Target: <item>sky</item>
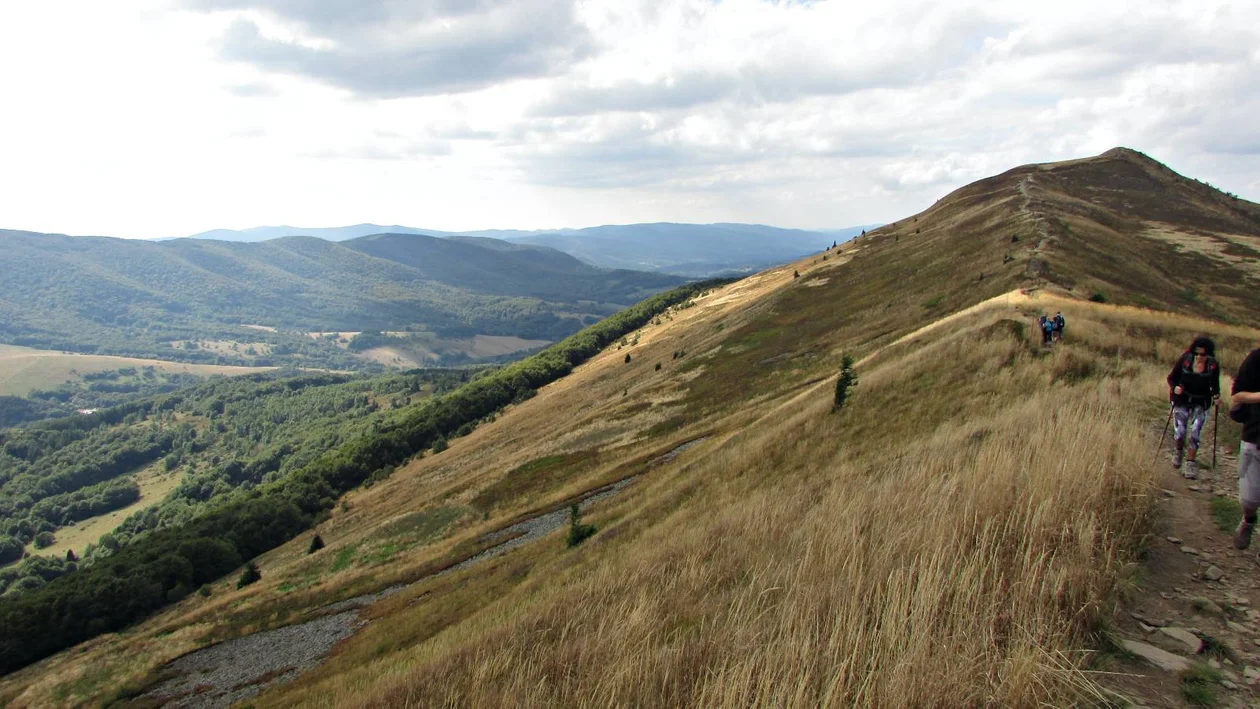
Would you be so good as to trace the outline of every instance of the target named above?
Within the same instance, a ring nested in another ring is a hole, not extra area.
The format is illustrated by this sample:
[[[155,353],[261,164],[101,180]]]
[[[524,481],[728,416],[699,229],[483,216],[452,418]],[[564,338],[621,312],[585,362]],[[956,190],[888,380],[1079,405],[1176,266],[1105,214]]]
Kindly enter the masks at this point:
[[[746,222],[811,229],[889,222],[922,210],[954,188],[1019,165],[1087,156],[1126,145],[1241,197],[1260,202],[1260,2],[1109,1],[1001,2],[682,0],[116,0],[5,0],[0,3],[0,228],[145,238],[266,225],[339,226],[367,222],[447,230],[560,228],[636,222]]]

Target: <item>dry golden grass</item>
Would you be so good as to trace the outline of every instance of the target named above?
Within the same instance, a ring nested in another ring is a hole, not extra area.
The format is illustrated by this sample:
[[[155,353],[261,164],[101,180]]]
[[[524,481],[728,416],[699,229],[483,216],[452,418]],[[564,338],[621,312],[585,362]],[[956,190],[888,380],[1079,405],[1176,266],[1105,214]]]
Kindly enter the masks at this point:
[[[567,551],[557,536],[454,575],[424,581],[372,609],[374,623],[344,644],[323,669],[259,697],[258,706],[824,704],[1023,705],[1091,698],[1087,651],[1120,562],[1134,552],[1149,521],[1149,451],[1139,431],[1148,413],[1161,411],[1165,369],[1195,333],[1208,330],[1223,343],[1222,361],[1236,361],[1258,334],[1167,314],[1092,304],[1046,294],[1000,296],[934,327],[876,337],[890,345],[865,351],[859,388],[843,413],[830,415],[832,378],[817,381],[813,368],[792,369],[725,407],[700,414],[688,397],[703,353],[716,351],[715,365],[740,326],[764,317],[801,262],[713,293],[639,332],[639,343],[624,351],[615,346],[439,454],[416,460],[371,489],[354,491],[318,530],[329,546],[316,557],[305,556],[306,536],[263,556],[263,582],[237,592],[220,582],[209,600],[193,597],[126,633],[56,657],[0,682],[0,694],[19,706],[56,706],[51,697],[102,697],[174,657],[159,642],[170,630],[196,626],[200,643],[294,620],[304,608],[409,578],[528,512],[644,467],[644,462],[701,433],[715,434],[667,466],[654,470],[589,517],[602,531],[578,550]],[[369,557],[396,541],[387,530],[407,514],[439,507],[465,508],[521,465],[547,456],[595,452],[556,481],[457,522],[431,541],[398,553],[387,564],[355,563],[334,573],[328,567],[342,551]],[[1031,325],[1034,312],[1063,309],[1070,341],[1048,352],[1037,347]],[[126,671],[90,682],[90,669],[125,654]],[[683,414],[677,431],[645,438],[646,432]]]
[[[1102,358],[1117,326],[1158,327],[1161,335],[1145,345],[1178,354],[1190,335],[1212,324],[1091,304],[1072,305],[1073,341],[1046,353],[1013,327],[1028,315],[999,300],[921,337],[917,345],[866,370],[858,393],[843,414],[829,416],[830,391],[825,387],[763,409],[760,422],[722,440],[690,462],[648,481],[604,519],[606,531],[582,554],[533,549],[513,590],[475,615],[445,614],[450,624],[440,632],[414,630],[434,609],[426,604],[395,609],[372,640],[397,650],[369,662],[348,643],[357,660],[264,697],[261,706],[600,705],[1029,705],[1099,698],[1088,674],[1088,643],[1113,589],[1115,568],[1135,551],[1150,522],[1150,482],[1141,406],[1162,395],[1163,364],[1131,356]],[[470,597],[448,588],[447,603]]]

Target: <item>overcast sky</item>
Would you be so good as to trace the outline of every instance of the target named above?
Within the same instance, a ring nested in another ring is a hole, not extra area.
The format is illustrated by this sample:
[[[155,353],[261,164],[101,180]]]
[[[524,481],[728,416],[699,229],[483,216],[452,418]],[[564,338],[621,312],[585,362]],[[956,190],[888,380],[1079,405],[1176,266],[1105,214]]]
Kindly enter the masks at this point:
[[[753,222],[789,227],[822,228],[891,221],[922,209],[955,187],[1024,163],[1088,156],[1122,144],[1145,152],[1181,172],[1260,202],[1260,2],[1191,1],[863,2],[454,0],[3,0],[0,4],[0,228],[135,237],[176,236],[211,229],[266,225],[333,226],[370,222],[452,230],[571,227],[648,221]]]

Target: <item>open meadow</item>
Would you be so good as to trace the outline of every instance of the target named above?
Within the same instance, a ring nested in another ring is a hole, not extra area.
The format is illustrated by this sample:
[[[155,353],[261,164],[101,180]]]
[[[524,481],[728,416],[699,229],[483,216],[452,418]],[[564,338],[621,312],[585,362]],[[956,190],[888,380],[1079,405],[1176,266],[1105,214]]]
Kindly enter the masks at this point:
[[[0,344],[0,395],[24,396],[34,390],[52,388],[65,383],[81,379],[83,374],[128,368],[152,367],[167,372],[180,372],[203,376],[218,374],[230,376],[271,370],[275,367],[243,367],[184,363],[159,360],[101,355],[89,355],[36,349],[12,345]]]

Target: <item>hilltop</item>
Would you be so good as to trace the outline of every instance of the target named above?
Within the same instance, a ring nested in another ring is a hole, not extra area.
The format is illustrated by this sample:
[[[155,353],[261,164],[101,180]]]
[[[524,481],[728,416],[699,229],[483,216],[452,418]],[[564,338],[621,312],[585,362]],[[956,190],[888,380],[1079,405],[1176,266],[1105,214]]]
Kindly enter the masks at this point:
[[[112,699],[152,702],[179,696],[255,698],[255,706],[542,705],[1009,705],[1121,702],[1093,671],[1131,662],[1105,641],[1160,511],[1146,430],[1162,414],[1166,366],[1198,331],[1215,334],[1223,367],[1230,372],[1260,336],[1254,307],[1237,285],[1253,282],[1252,263],[1229,252],[1260,245],[1252,220],[1257,207],[1173,174],[1146,156],[1119,149],[1083,160],[1018,168],[962,188],[927,209],[840,246],[680,300],[598,348],[571,372],[500,408],[444,445],[405,455],[390,474],[344,495],[312,530],[257,557],[263,580],[238,590],[235,571],[140,623],[14,673],[0,684],[0,698],[18,706]],[[192,650],[250,637],[253,667],[232,666],[226,683],[186,668],[225,662]],[[571,549],[553,529],[570,504],[584,500],[581,523],[595,525],[595,536]],[[1038,313],[1056,309],[1069,319],[1066,342],[1044,349],[1029,326]],[[847,357],[855,361],[859,382],[840,411],[831,411],[836,377]],[[360,449],[373,465],[396,448],[389,429]],[[1178,277],[1197,284],[1193,300],[1169,287]],[[548,363],[562,370],[559,355],[543,353],[519,371]],[[328,547],[307,555],[314,532]],[[1235,669],[1260,662],[1243,651]]]
[[[746,273],[797,258],[828,247],[836,240],[844,241],[872,225],[822,231],[777,228],[763,225],[721,223],[713,224],[650,223],[646,224],[607,225],[577,229],[528,230],[489,230],[454,232],[409,227],[366,224],[335,228],[261,227],[242,230],[211,230],[187,238],[245,242],[257,242],[291,236],[311,236],[332,241],[342,241],[380,234],[404,234],[454,238],[489,238],[516,243],[551,247],[599,267],[668,273],[692,277],[708,277],[724,273]]]

